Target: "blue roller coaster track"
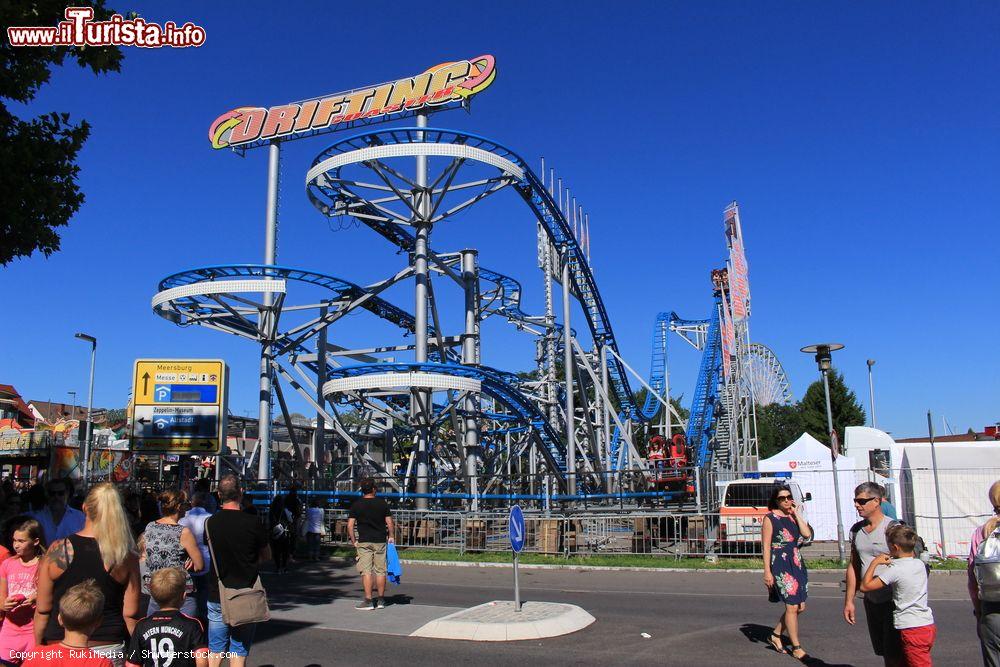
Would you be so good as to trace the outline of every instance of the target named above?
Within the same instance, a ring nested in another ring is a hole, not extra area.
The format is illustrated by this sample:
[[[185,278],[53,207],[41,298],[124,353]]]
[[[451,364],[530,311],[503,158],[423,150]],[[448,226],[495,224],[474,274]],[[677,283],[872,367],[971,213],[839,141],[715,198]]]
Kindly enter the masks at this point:
[[[593,339],[598,346],[607,346],[616,353],[620,354],[609,317],[583,250],[577,242],[565,215],[525,160],[503,145],[478,135],[437,128],[399,127],[360,134],[335,143],[320,153],[313,162],[312,168],[335,156],[375,146],[428,143],[457,144],[486,151],[514,163],[522,173],[520,178],[510,174],[515,189],[533,212],[554,246],[562,252],[564,261],[568,262],[573,292],[582,304]],[[307,192],[315,207],[326,215],[349,214],[405,251],[413,251],[416,238],[402,226],[376,209],[334,185],[321,175],[307,180]],[[634,419],[644,419],[635,403],[624,368],[614,355],[609,355],[608,371],[613,393],[623,413]],[[480,268],[482,277],[496,282],[505,295],[506,315],[512,319],[537,323],[538,319],[526,315],[519,307],[520,285],[498,272]],[[339,166],[326,173],[339,173]]]

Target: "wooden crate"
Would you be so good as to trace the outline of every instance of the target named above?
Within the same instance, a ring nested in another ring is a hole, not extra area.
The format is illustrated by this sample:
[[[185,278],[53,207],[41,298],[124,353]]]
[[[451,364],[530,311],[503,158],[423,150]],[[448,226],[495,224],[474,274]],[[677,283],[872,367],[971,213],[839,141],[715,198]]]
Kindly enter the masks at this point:
[[[466,523],[466,542],[465,547],[469,550],[483,550],[486,548],[487,536],[487,528],[485,520],[468,520]]]

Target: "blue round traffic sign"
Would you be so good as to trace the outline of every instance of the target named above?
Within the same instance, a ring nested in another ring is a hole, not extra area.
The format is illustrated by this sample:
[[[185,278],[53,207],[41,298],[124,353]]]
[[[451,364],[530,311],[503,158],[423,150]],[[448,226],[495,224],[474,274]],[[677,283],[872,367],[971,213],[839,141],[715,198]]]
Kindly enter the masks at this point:
[[[515,553],[520,553],[523,549],[525,538],[525,525],[523,513],[519,506],[515,505],[511,507],[508,521],[509,537],[511,548]]]

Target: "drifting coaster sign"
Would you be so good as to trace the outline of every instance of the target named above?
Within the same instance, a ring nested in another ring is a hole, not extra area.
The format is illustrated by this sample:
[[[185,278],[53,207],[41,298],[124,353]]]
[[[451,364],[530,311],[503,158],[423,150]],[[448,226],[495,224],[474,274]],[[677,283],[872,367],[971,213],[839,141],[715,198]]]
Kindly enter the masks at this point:
[[[346,128],[353,125],[393,120],[411,115],[418,110],[430,111],[464,105],[474,95],[485,89],[494,81],[496,73],[494,56],[482,55],[471,59],[437,65],[416,76],[299,102],[275,106],[268,109],[260,107],[241,107],[228,112],[215,120],[210,127],[208,137],[213,148],[251,148],[279,138],[286,139],[313,135],[319,132]]]
[[[210,455],[218,454],[226,434],[226,420],[228,400],[228,369],[222,360],[136,360],[134,368],[132,425],[129,434],[133,450],[138,453],[176,453]]]

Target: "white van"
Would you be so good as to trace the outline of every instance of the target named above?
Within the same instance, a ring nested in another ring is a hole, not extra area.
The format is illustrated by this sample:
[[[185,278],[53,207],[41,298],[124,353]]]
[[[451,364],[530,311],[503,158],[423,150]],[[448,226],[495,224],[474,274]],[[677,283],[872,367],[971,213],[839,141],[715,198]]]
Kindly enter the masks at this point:
[[[767,504],[775,485],[787,486],[791,491],[795,502],[800,511],[806,511],[805,503],[812,499],[810,494],[803,494],[797,482],[787,478],[760,477],[718,483],[721,500],[717,538],[719,553],[751,554],[760,552],[761,525],[768,511]]]

